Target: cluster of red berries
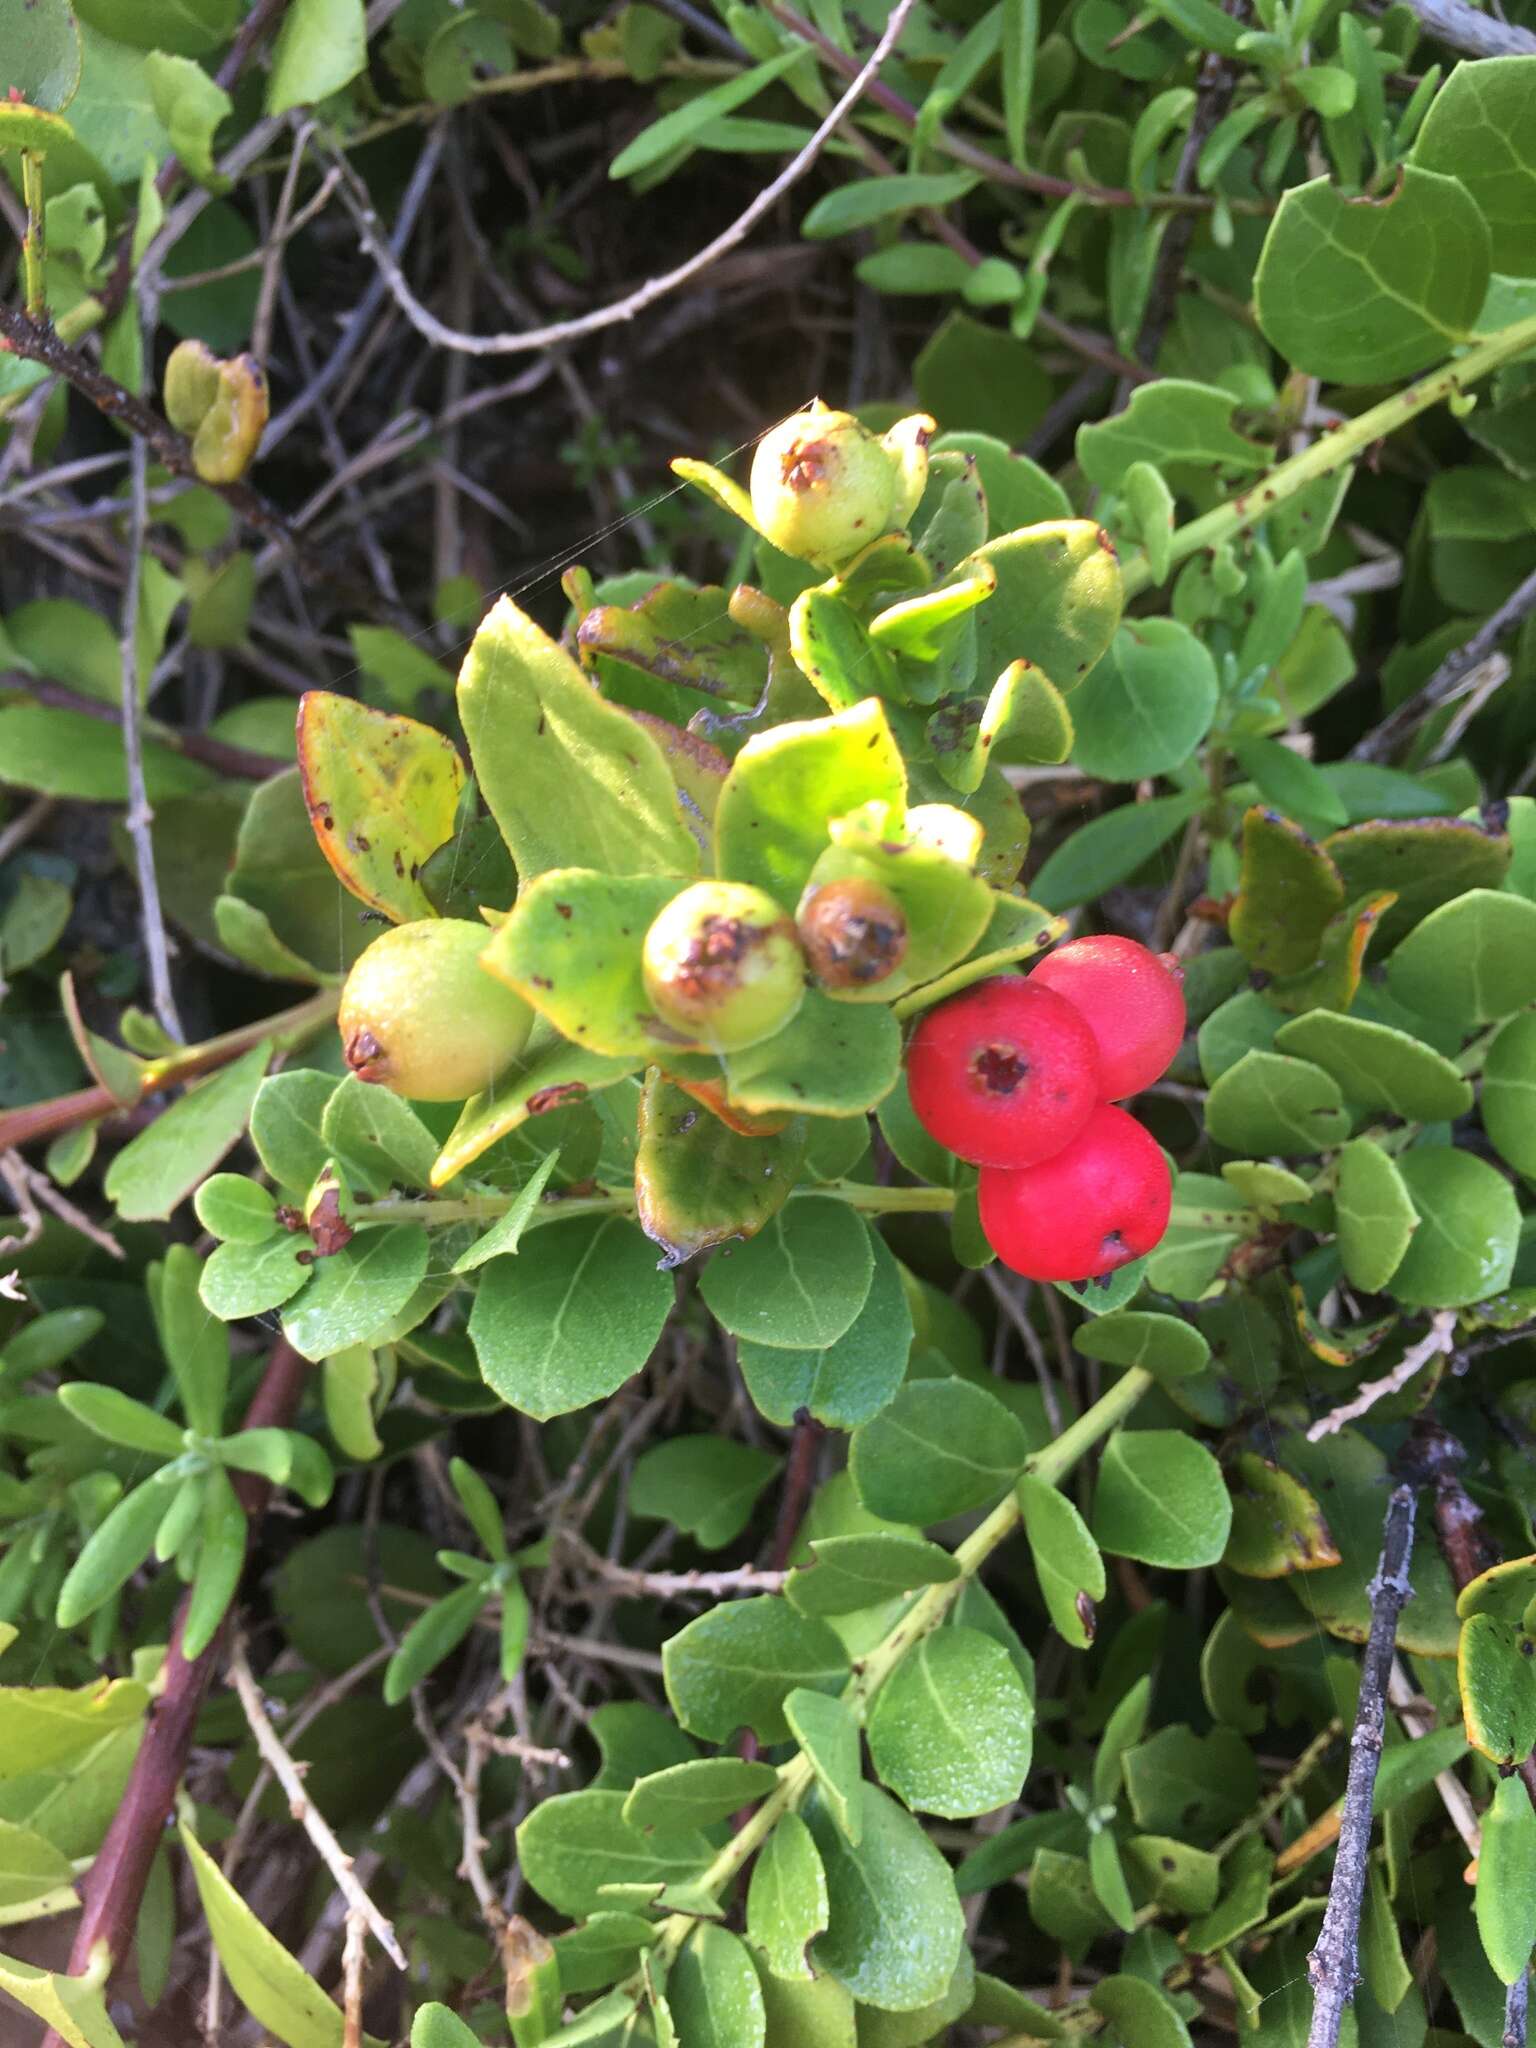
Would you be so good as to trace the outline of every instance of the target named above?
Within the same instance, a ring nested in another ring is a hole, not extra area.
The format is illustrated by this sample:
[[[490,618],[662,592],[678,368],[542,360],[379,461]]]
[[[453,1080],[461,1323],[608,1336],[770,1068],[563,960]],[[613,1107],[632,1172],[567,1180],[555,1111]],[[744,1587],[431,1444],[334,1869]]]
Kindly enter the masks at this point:
[[[1005,1265],[1032,1279],[1079,1282],[1105,1275],[1156,1247],[1168,1224],[1172,1190],[1166,1161],[1154,1138],[1116,1102],[1134,1095],[1164,1074],[1185,1034],[1185,1008],[1177,963],[1128,939],[1105,935],[1070,942],[1043,960],[1028,977],[1010,974],[979,983],[927,1012],[910,1040],[906,1063],[911,1106],[929,1135],[959,1157],[980,1166],[979,1213],[988,1242]]]

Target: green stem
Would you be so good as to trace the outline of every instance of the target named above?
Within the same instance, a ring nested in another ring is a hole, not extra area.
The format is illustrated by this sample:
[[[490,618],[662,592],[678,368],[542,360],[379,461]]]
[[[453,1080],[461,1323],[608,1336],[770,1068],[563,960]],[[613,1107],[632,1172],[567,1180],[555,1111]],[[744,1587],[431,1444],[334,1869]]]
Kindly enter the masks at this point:
[[[1144,553],[1133,555],[1123,567],[1123,589],[1127,600],[1167,580],[1173,569],[1193,555],[1213,549],[1261,522],[1279,505],[1315,481],[1339,469],[1373,444],[1436,404],[1457,396],[1470,384],[1536,346],[1536,316],[1511,325],[1468,349],[1464,355],[1317,439],[1312,444],[1215,509],[1178,528],[1172,536],[1168,573],[1156,577]]]
[[[458,1198],[416,1197],[385,1198],[367,1205],[364,1215],[368,1222],[421,1221],[432,1227],[466,1221],[492,1222],[511,1209],[521,1197],[514,1195],[472,1195]],[[791,1191],[791,1199],[816,1195],[832,1197],[863,1213],[949,1213],[956,1198],[951,1190],[926,1186],[889,1188],[845,1181],[800,1186]],[[632,1189],[595,1196],[549,1200],[534,1211],[525,1228],[582,1215],[633,1213],[637,1204]]]
[[[880,1644],[867,1654],[843,1691],[843,1700],[862,1724],[879,1689],[915,1645],[935,1629],[987,1559],[1015,1530],[1023,1517],[1016,1492],[1012,1490],[953,1553],[961,1571],[955,1580],[924,1589]],[[1133,1367],[1052,1443],[1025,1463],[1025,1473],[1057,1486],[1093,1445],[1123,1421],[1155,1383],[1150,1373]],[[781,1768],[777,1787],[701,1875],[698,1884],[717,1896],[737,1875],[786,1811],[796,1809],[815,1777],[806,1755],[799,1753]],[[664,1960],[675,1956],[697,1923],[692,1916],[678,1913],[664,1922],[656,1949]]]
[[[45,199],[42,156],[33,151],[24,149],[21,154],[23,196],[27,215],[27,226],[22,243],[26,312],[30,318],[41,321],[46,319],[45,260]]]

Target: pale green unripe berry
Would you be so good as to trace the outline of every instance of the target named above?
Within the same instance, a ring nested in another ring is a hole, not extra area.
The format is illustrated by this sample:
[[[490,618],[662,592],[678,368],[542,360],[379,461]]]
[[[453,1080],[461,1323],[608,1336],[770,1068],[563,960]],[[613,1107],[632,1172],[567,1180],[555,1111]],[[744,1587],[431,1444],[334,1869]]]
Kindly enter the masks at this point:
[[[347,1064],[360,1079],[385,1085],[398,1095],[421,1101],[461,1101],[492,1086],[523,1050],[534,1016],[528,1004],[479,965],[490,936],[484,924],[463,920],[429,918],[398,926],[374,940],[353,966],[342,994],[338,1023]]]
[[[905,524],[920,499],[927,477],[927,445],[935,423],[923,414],[899,422],[882,441],[852,415],[815,402],[765,435],[755,452],[750,481],[753,514],[764,536],[789,555],[821,567],[837,568],[883,534]]]
[[[658,914],[644,940],[642,964],[645,990],[661,1024],[718,1053],[737,1051],[776,1034],[797,1013],[805,992],[805,965],[794,923],[770,896],[753,886],[709,880],[690,885]]]

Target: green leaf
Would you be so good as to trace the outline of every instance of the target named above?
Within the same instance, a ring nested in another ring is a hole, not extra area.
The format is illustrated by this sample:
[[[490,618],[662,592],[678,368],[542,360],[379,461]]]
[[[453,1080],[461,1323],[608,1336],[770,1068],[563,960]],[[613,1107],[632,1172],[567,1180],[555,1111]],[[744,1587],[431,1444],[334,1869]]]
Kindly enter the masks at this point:
[[[68,1573],[59,1592],[56,1615],[60,1628],[71,1628],[89,1617],[123,1586],[149,1555],[155,1534],[170,1500],[169,1491],[152,1477],[125,1495],[93,1532]],[[28,1757],[28,1768],[36,1768],[36,1757]]]
[[[233,34],[239,10],[238,0],[75,0],[75,11],[82,21],[115,39],[145,50],[165,50],[186,57],[201,57],[220,47]]]
[[[1190,2034],[1171,1998],[1159,1987],[1139,1975],[1122,1974],[1102,1979],[1089,1994],[1089,2004],[1109,2021],[1108,2038],[1120,2044],[1120,2048],[1190,2048]],[[1175,5],[1181,10],[1190,7],[1190,0],[1158,0],[1159,11],[1172,12]],[[1210,8],[1224,23],[1227,19],[1215,6]]]
[[[265,1314],[291,1300],[308,1281],[313,1271],[313,1244],[306,1234],[281,1231],[260,1245],[232,1242],[215,1247],[203,1267],[199,1285],[200,1299],[211,1314],[227,1322]]]
[[[1526,1975],[1536,1941],[1536,1812],[1518,1776],[1499,1780],[1491,1805],[1483,1817],[1474,1907],[1478,1931],[1491,1968],[1502,1983],[1512,1986]]]
[[[263,1243],[281,1227],[276,1220],[276,1199],[272,1192],[243,1174],[215,1173],[201,1183],[194,1193],[194,1210],[202,1227],[221,1240],[253,1245]]]
[[[80,1381],[67,1384],[58,1390],[59,1405],[97,1434],[110,1442],[146,1452],[157,1459],[177,1458],[185,1446],[182,1430],[165,1417],[111,1386]]]
[[[1033,1703],[1006,1649],[987,1636],[965,1627],[946,1627],[929,1633],[899,1662],[877,1696],[867,1727],[871,1759],[882,1781],[911,1808],[952,1819],[967,1818],[1010,1804],[1019,1797],[1032,1754]]]
[[[274,50],[266,97],[267,114],[278,115],[296,107],[313,105],[344,87],[364,69],[367,60],[364,0],[294,0],[285,12]]]
[[[539,1044],[536,1038],[531,1050],[492,1089],[468,1100],[433,1169],[433,1186],[438,1187],[448,1183],[503,1140],[512,1138],[529,1120],[584,1101],[588,1096],[633,1073],[643,1064],[639,1058],[607,1058],[557,1039]],[[536,1034],[549,1028],[536,1024]]]
[[[1531,1640],[1520,1628],[1487,1612],[1472,1615],[1462,1627],[1458,1645],[1457,1674],[1467,1738],[1473,1747],[1496,1764],[1507,1767],[1523,1762],[1536,1746],[1536,1686],[1532,1683]]]
[[[263,1043],[195,1086],[140,1131],[114,1158],[104,1180],[105,1191],[125,1222],[166,1218],[205,1179],[244,1135],[273,1050]]]
[[[66,0],[0,0],[0,44],[5,48],[4,71],[0,78],[0,93],[10,93],[34,107],[57,113],[69,105],[79,85],[82,65],[82,47],[79,27]]]
[[[1270,460],[1268,449],[1236,432],[1230,423],[1239,401],[1234,393],[1208,385],[1176,378],[1162,377],[1137,387],[1125,408],[1108,419],[1079,427],[1075,446],[1078,461],[1088,481],[1103,490],[1118,490],[1134,463],[1147,462],[1157,468],[1186,463],[1248,472],[1264,468]]]
[[[561,1155],[557,1146],[545,1154],[530,1177],[519,1190],[511,1206],[454,1264],[456,1274],[475,1270],[495,1257],[514,1255],[518,1251],[524,1230],[542,1203],[546,1186]]]
[[[853,1432],[848,1465],[860,1500],[867,1509],[890,1520],[926,1526],[992,1502],[1014,1483],[1029,1451],[1021,1423],[995,1397],[969,1382],[947,1378],[909,1381],[882,1412]]]
[[[764,888],[794,914],[813,866],[827,844],[827,823],[869,803],[905,806],[907,774],[881,702],[873,697],[826,719],[787,723],[750,738],[737,756],[721,792],[716,815],[718,869],[723,875]]]
[[[985,495],[991,533],[997,535],[1043,522],[1061,521],[1071,516],[1071,501],[1053,477],[1028,457],[1015,452],[1006,441],[988,433],[972,431],[944,431],[930,445],[930,471],[938,456],[953,451],[968,455],[975,461]],[[935,559],[925,536],[922,551]]]
[[[602,701],[574,661],[508,599],[501,599],[480,627],[460,675],[457,697],[477,780],[525,882],[554,867],[587,866],[617,875],[667,874],[686,877],[696,874],[700,859],[663,754],[653,737],[623,710]]]
[[[185,1822],[179,1831],[215,1948],[234,1992],[256,2021],[287,2048],[342,2048],[343,2014],[310,1975],[274,1937],[230,1883]]]
[[[1230,1570],[1259,1579],[1273,1579],[1290,1573],[1334,1566],[1341,1561],[1325,1516],[1315,1496],[1294,1477],[1252,1451],[1243,1451],[1233,1463],[1233,1524],[1222,1562]]]
[[[1207,1100],[1207,1128],[1214,1141],[1244,1155],[1277,1154],[1283,1157],[1306,1156],[1333,1147],[1348,1134],[1349,1120],[1339,1086],[1333,1077],[1308,1061],[1252,1049],[1218,1078]]]
[[[739,1337],[736,1356],[752,1400],[764,1416],[781,1427],[790,1427],[802,1408],[827,1427],[850,1430],[871,1419],[895,1396],[904,1376],[913,1336],[912,1316],[899,1265],[877,1232],[869,1233],[874,1266],[869,1292],[858,1314],[843,1335],[825,1350],[791,1350]]]
[[[1291,747],[1261,736],[1232,740],[1232,752],[1244,774],[1257,785],[1262,795],[1282,811],[1338,828],[1348,824],[1349,813],[1341,797],[1320,770]]]
[[[658,1074],[649,1075],[642,1093],[635,1181],[638,1221],[673,1266],[702,1250],[735,1237],[750,1238],[782,1207],[795,1181],[804,1150],[804,1125],[793,1125],[778,1135],[749,1136],[736,1132]]]
[[[787,1204],[747,1243],[717,1251],[703,1274],[699,1289],[708,1307],[726,1329],[762,1344],[795,1351],[827,1349],[851,1328],[871,1290],[874,1262],[869,1229],[861,1217],[846,1204],[827,1197],[810,1196]]]
[[[1174,1430],[1120,1430],[1108,1440],[1102,1457],[1091,1525],[1094,1538],[1105,1550],[1154,1565],[1187,1570],[1217,1562],[1225,1549],[1232,1521],[1231,1502],[1217,1462],[1203,1444]]]
[[[764,1744],[786,1740],[790,1729],[783,1710],[786,1696],[797,1688],[829,1693],[838,1691],[848,1676],[848,1660],[840,1640],[824,1622],[798,1613],[782,1599],[765,1596],[723,1604],[697,1617],[663,1646],[663,1668],[668,1697],[682,1727],[711,1741],[725,1743],[742,1727],[751,1727]]]
[[[1510,1282],[1520,1235],[1519,1204],[1507,1180],[1489,1163],[1457,1148],[1420,1146],[1400,1157],[1396,1163],[1421,1222],[1392,1278],[1392,1291],[1398,1300],[1413,1306],[1436,1308],[1465,1306],[1501,1292]]]
[[[659,1931],[658,1923],[630,1913],[602,1911],[592,1914],[581,1927],[570,1929],[554,1938],[562,1988],[570,1994],[602,1989],[628,1974],[643,1948],[653,1943]]]
[[[541,1419],[580,1408],[611,1393],[644,1365],[672,1306],[675,1288],[667,1274],[657,1270],[653,1247],[632,1222],[618,1216],[594,1216],[559,1222],[542,1230],[537,1259],[496,1259],[483,1271],[468,1328],[485,1382],[509,1405]]]
[[[1197,1835],[1210,1839],[1242,1817],[1259,1796],[1258,1770],[1250,1747],[1232,1727],[1218,1725],[1200,1736],[1184,1724],[1171,1724],[1125,1753],[1123,1767],[1126,1795],[1138,1827],[1153,1831],[1177,1830],[1181,1841]]]
[[[1073,701],[1074,760],[1086,773],[1112,781],[1128,781],[1167,772],[1185,762],[1208,732],[1217,706],[1218,688],[1214,660],[1191,632],[1175,620],[1153,618],[1121,625],[1110,648]]]
[[[1143,1835],[1133,1837],[1125,1844],[1127,1855],[1153,1892],[1153,1901],[1181,1913],[1197,1914],[1209,1911],[1216,1901],[1220,1883],[1220,1864],[1214,1855],[1167,1836]]]
[[[366,1342],[406,1306],[427,1272],[428,1244],[426,1229],[416,1224],[397,1224],[358,1232],[341,1251],[314,1261],[311,1281],[299,1301],[284,1314],[283,1329],[288,1341],[307,1358],[316,1361],[353,1344]]]
[[[695,1831],[643,1834],[623,1820],[624,1792],[590,1789],[543,1799],[517,1829],[518,1856],[526,1881],[555,1911],[576,1919],[611,1906],[600,1887],[617,1880],[659,1885],[698,1878],[714,1853],[708,1836]]]
[[[916,1821],[876,1786],[862,1786],[859,1842],[851,1843],[817,1802],[806,1815],[825,1868],[831,1925],[812,1947],[813,1963],[840,1981],[863,2002],[888,2011],[913,2011],[941,1997],[949,1984],[965,1936],[964,1920],[949,1868]]]
[[[1194,1325],[1179,1318],[1154,1312],[1122,1310],[1099,1316],[1073,1333],[1073,1345],[1083,1356],[1118,1366],[1139,1368],[1166,1382],[1186,1378],[1200,1371],[1210,1358],[1210,1344]]]
[[[747,1526],[758,1498],[781,1468],[783,1459],[754,1445],[710,1435],[677,1436],[648,1447],[634,1463],[628,1494],[629,1513],[644,1519],[664,1521],[695,1537],[701,1548],[717,1550],[732,1542]]]
[[[956,567],[958,577],[990,571],[997,579],[993,597],[976,612],[978,675],[986,683],[996,678],[1014,661],[1024,660],[1041,669],[1060,692],[1072,693],[1109,648],[1121,619],[1123,596],[1119,562],[1104,530],[1093,520],[1070,519],[1037,524],[990,540]]]
[[[1353,1104],[1388,1111],[1405,1120],[1423,1122],[1453,1121],[1472,1106],[1472,1086],[1449,1060],[1406,1032],[1346,1014],[1317,1009],[1286,1024],[1276,1036],[1280,1051],[1307,1059],[1332,1074]]]
[[[331,1159],[341,1164],[353,1189],[379,1196],[398,1188],[427,1189],[438,1150],[437,1140],[411,1105],[382,1085],[370,1085],[350,1076],[333,1091],[322,1114],[320,1132]]]
[[[1536,237],[1536,166],[1528,152],[1530,97],[1536,77],[1536,61],[1529,56],[1508,56],[1458,64],[1433,99],[1413,149],[1412,162],[1424,170],[1455,176],[1470,194],[1489,230],[1494,271],[1521,278],[1536,275],[1533,241]]]
[[[1401,1003],[1430,1019],[1465,1029],[1509,1015],[1536,999],[1536,903],[1490,888],[1473,888],[1430,913],[1394,951],[1388,963],[1388,989]]]
[[[753,1864],[747,1896],[746,1925],[749,1940],[759,1949],[767,1969],[779,1978],[811,1982],[813,1975],[809,1960],[810,1944],[828,1927],[829,1913],[825,1874],[810,1830],[797,1813],[782,1814]]]
[[[785,1698],[784,1708],[787,1725],[813,1768],[822,1800],[837,1826],[852,1844],[858,1841],[862,1825],[861,1781],[862,1768],[859,1724],[847,1702],[839,1696],[798,1687]]]
[[[411,2048],[480,2048],[478,2037],[472,2033],[468,2026],[445,2006],[437,2003],[429,2003],[418,2008],[413,2019],[410,2037]]]
[[[150,1700],[146,1686],[137,1680],[98,1680],[77,1690],[48,1686],[0,1686],[0,1780],[11,1780],[74,1763],[112,1735],[123,1732],[132,1745],[137,1745],[138,1727]]]
[[[203,1513],[197,1563],[182,1640],[183,1655],[194,1660],[212,1643],[235,1595],[245,1562],[248,1534],[247,1519],[227,1475],[216,1468],[207,1474],[203,1492]]]
[[[74,1872],[71,1860],[40,1833],[8,1820],[0,1820],[0,1925],[71,1911],[80,1903],[74,1889]]]
[[[603,1055],[655,1058],[678,1046],[679,1035],[655,1015],[642,976],[642,950],[647,930],[661,909],[686,885],[680,878],[645,875],[617,876],[583,868],[552,868],[522,889],[512,914],[488,940],[485,967],[544,1015],[564,1037]]]
[[[773,1037],[708,1065],[724,1071],[729,1104],[754,1116],[810,1114],[843,1117],[861,1115],[878,1104],[895,1085],[900,1075],[901,1035],[896,1019],[884,1004],[837,1002],[818,989],[809,988],[795,1017]],[[705,1062],[668,1060],[668,1068],[681,1078],[700,1078]]]
[[[1427,913],[1471,890],[1499,890],[1509,869],[1513,847],[1507,835],[1477,823],[1449,817],[1381,818],[1331,835],[1322,845],[1344,880],[1346,901],[1392,889],[1398,901],[1384,912],[1380,925],[1380,945],[1385,949],[1396,945]]]
[[[215,169],[214,140],[217,127],[233,112],[230,96],[198,64],[184,57],[154,50],[143,61],[156,115],[165,127],[177,155],[194,179],[214,190],[224,190],[227,183]]]
[[[1510,1018],[1500,1029],[1484,1059],[1480,1109],[1484,1129],[1500,1156],[1520,1174],[1536,1178],[1536,1124],[1531,1097],[1536,1096],[1536,1016],[1522,1014]]]
[[[697,1926],[667,1974],[666,1994],[680,2040],[692,2048],[764,2048],[766,2017],[757,1971],[743,1941],[722,1927],[706,1923]]]
[[[1106,1595],[1107,1583],[1102,1554],[1076,1508],[1056,1487],[1027,1474],[1017,1483],[1017,1492],[1039,1583],[1052,1622],[1065,1641],[1082,1650],[1092,1644],[1097,1628],[1096,1605]]]
[[[1380,384],[1408,377],[1439,360],[1470,333],[1482,304],[1491,270],[1489,229],[1461,180],[1411,165],[1403,166],[1393,190],[1379,199],[1346,196],[1324,176],[1285,191],[1266,237],[1255,278],[1255,305],[1262,332],[1294,368],[1335,383]]]
[[[0,1955],[0,1989],[53,2029],[67,2048],[124,2048],[123,2040],[108,2014],[103,1989],[91,1981],[45,1970],[20,1960]]]
[[[1199,792],[1192,792],[1124,804],[1078,828],[1051,854],[1030,884],[1033,897],[1050,911],[1064,911],[1097,896],[1133,875],[1178,833],[1206,800]]]
[[[923,1539],[879,1532],[812,1539],[810,1561],[791,1570],[784,1589],[787,1599],[803,1613],[818,1615],[844,1614],[881,1603],[921,1586],[954,1581],[960,1569],[948,1551]]]
[[[1347,1278],[1364,1292],[1376,1292],[1385,1287],[1399,1267],[1419,1224],[1419,1214],[1397,1162],[1370,1138],[1361,1137],[1343,1147],[1338,1158],[1335,1197],[1339,1255]]]
[[[21,702],[0,707],[0,759],[4,760],[6,783],[49,796],[126,805],[129,794],[121,737],[117,727],[85,714],[49,705]],[[209,787],[211,773],[196,762],[147,737],[143,743],[146,791],[152,803]]]
[[[460,1586],[422,1611],[406,1632],[386,1667],[382,1690],[385,1705],[397,1705],[458,1647],[473,1627],[487,1604],[488,1588],[479,1580]]]
[[[305,1197],[332,1156],[322,1132],[324,1111],[333,1092],[341,1085],[332,1074],[300,1068],[269,1076],[259,1087],[250,1115],[250,1137],[262,1164],[278,1184],[299,1198]]]
[[[916,208],[941,207],[965,196],[977,184],[975,174],[965,172],[898,174],[850,181],[825,194],[809,210],[800,223],[801,234],[812,240],[832,238]]]
[[[612,180],[625,178],[647,169],[696,138],[700,130],[719,117],[733,113],[790,68],[805,53],[798,47],[769,59],[689,99],[645,128],[613,160],[607,173]]]
[[[765,1797],[777,1784],[777,1773],[772,1765],[730,1757],[700,1758],[672,1766],[638,1779],[627,1795],[621,1814],[627,1825],[645,1832],[658,1828],[664,1833],[687,1829],[705,1829]]]
[[[1242,882],[1228,922],[1233,943],[1255,969],[1278,975],[1296,974],[1316,961],[1326,928],[1345,902],[1344,885],[1329,855],[1288,819],[1255,807],[1244,815]]]

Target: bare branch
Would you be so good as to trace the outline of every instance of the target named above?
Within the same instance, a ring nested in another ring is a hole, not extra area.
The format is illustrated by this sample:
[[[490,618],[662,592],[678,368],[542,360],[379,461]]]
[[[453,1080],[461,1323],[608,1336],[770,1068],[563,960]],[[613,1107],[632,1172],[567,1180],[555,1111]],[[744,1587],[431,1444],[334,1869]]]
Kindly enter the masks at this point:
[[[380,271],[392,297],[413,326],[435,346],[478,356],[517,354],[552,347],[625,322],[693,278],[742,241],[792,187],[810,170],[829,138],[866,91],[899,38],[916,0],[898,0],[876,45],[844,93],[798,153],[723,232],[675,269],[648,281],[616,303],[564,321],[520,332],[477,336],[449,327],[417,299],[384,236],[365,183],[341,157],[334,160],[342,166],[341,193],[365,245]]]
[[[1408,0],[1409,7],[1428,31],[1450,47],[1475,57],[1536,54],[1536,32],[1503,21],[1497,14],[1466,4],[1466,0]]]
[[[1403,1389],[1431,1359],[1454,1349],[1456,1314],[1452,1311],[1438,1311],[1433,1316],[1429,1333],[1409,1349],[1392,1371],[1378,1380],[1363,1383],[1352,1398],[1311,1423],[1306,1433],[1308,1441],[1317,1442],[1367,1413],[1381,1400]]]
[[[1351,759],[1382,760],[1438,709],[1456,699],[1464,687],[1486,663],[1505,634],[1536,609],[1536,570],[1526,577],[1469,640],[1445,659],[1426,682],[1353,746]],[[1531,49],[1536,52],[1536,37],[1531,37]],[[1477,15],[1476,20],[1487,21],[1488,17]],[[1508,675],[1507,665],[1499,681]]]
[[[237,1639],[230,1654],[230,1674],[259,1752],[288,1797],[291,1814],[299,1821],[348,1903],[349,1914],[359,1915],[397,1966],[403,1970],[408,1966],[392,1927],[367,1896],[354,1874],[352,1862],[307,1794],[298,1769],[272,1726],[241,1640]]]
[[[1383,1745],[1387,1690],[1399,1615],[1412,1592],[1408,1575],[1413,1543],[1416,1498],[1412,1487],[1399,1484],[1390,1497],[1378,1570],[1370,1589],[1372,1622],[1364,1655],[1337,1855],[1322,1927],[1309,1960],[1309,1979],[1316,1995],[1307,2048],[1336,2048],[1346,2007],[1351,2002],[1358,1977],[1358,1940],[1372,1826],[1372,1798]]]

